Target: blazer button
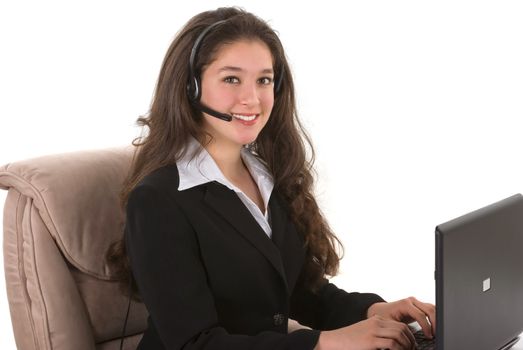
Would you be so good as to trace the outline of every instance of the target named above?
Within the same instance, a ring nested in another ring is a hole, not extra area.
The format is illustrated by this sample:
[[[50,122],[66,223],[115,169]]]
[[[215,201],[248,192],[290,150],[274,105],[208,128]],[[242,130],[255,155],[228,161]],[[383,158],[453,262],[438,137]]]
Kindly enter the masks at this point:
[[[285,317],[285,315],[278,313],[273,316],[274,324],[276,326],[280,326],[284,323]]]

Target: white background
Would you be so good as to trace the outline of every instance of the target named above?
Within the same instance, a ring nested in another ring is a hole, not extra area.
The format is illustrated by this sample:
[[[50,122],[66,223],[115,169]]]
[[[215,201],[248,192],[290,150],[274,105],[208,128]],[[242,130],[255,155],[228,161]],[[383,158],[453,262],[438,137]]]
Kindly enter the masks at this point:
[[[523,190],[523,142],[520,121],[523,115],[523,3],[519,1],[356,1],[330,2],[238,1],[234,3],[215,1],[31,1],[1,2],[0,11],[0,164],[51,153],[126,145],[140,132],[133,124],[139,115],[147,112],[162,59],[174,35],[189,18],[199,12],[225,5],[239,5],[267,20],[279,33],[294,73],[300,115],[311,135],[317,152],[317,197],[329,222],[346,247],[340,275],[333,281],[347,290],[374,291],[390,301],[412,295],[434,302],[434,226],[440,223]],[[0,349],[14,349],[2,269],[0,265]],[[6,191],[0,191],[2,207]]]

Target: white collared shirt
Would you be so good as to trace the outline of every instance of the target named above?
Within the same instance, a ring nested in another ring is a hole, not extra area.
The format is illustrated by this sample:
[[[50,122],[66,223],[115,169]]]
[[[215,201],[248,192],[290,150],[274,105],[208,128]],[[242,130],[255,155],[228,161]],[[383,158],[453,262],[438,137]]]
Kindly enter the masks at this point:
[[[210,154],[200,144],[195,138],[190,139],[185,156],[176,163],[179,174],[179,185],[178,190],[181,191],[209,182],[216,181],[224,185],[235,192],[261,227],[270,238],[272,235],[272,230],[269,223],[269,213],[268,202],[274,186],[273,179],[271,175],[263,163],[258,159],[246,148],[242,148],[241,153],[241,157],[243,161],[257,185],[262,196],[265,209],[265,213],[262,213],[258,206],[240,189],[232,184],[223,174]],[[191,158],[200,147],[202,151],[192,159]]]

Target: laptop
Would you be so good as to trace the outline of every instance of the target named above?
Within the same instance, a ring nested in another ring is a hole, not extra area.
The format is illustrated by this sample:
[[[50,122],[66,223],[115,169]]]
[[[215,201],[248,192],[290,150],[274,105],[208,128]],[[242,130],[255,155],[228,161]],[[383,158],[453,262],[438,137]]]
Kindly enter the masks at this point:
[[[435,342],[420,349],[451,350],[490,350],[507,349],[513,346],[519,339],[518,335],[523,332],[523,195],[517,194],[508,198],[442,224],[436,227],[436,316],[437,320]]]

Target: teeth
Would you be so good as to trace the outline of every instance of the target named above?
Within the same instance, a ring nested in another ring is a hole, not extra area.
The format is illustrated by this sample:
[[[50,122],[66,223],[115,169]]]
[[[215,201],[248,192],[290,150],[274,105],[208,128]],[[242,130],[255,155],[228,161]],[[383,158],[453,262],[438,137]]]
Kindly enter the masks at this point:
[[[232,114],[232,116],[238,119],[240,119],[246,121],[250,121],[254,120],[257,116],[258,115],[247,116],[236,114]]]

